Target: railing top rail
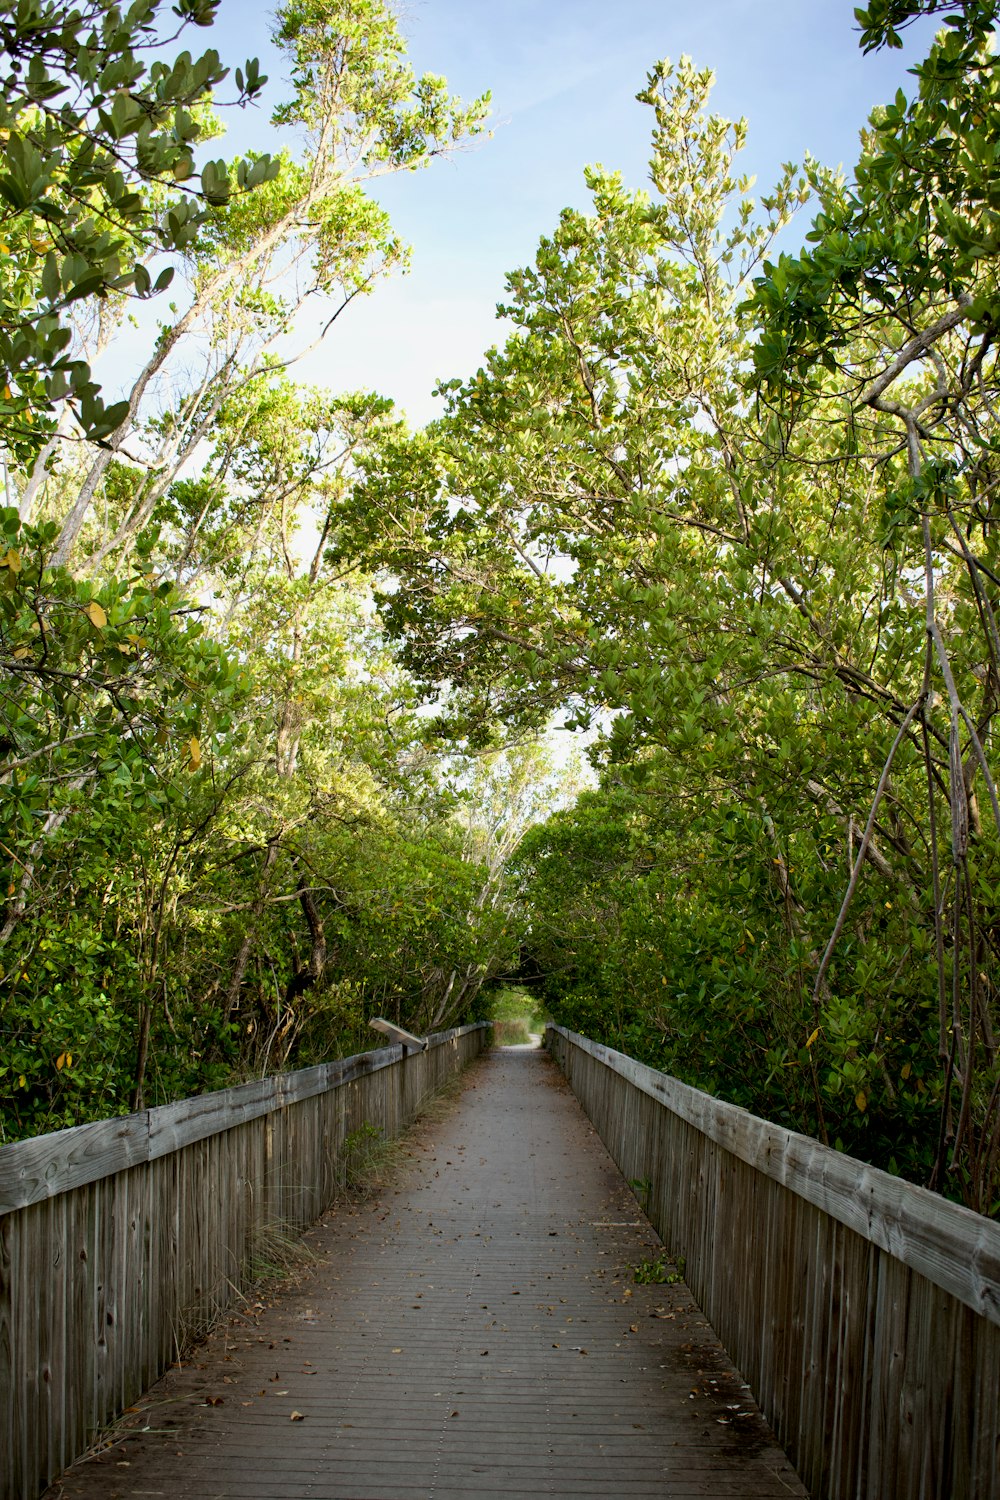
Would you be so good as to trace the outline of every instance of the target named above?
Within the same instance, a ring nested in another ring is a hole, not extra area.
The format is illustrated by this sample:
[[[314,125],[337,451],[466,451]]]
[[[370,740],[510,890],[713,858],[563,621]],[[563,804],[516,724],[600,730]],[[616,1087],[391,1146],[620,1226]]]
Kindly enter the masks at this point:
[[[405,1053],[400,1043],[285,1074],[279,1074],[128,1115],[71,1127],[0,1147],[0,1216],[142,1163],[147,1162],[291,1104],[310,1098],[399,1061]],[[490,1023],[480,1022],[430,1035],[427,1047],[433,1048]]]
[[[549,1028],[645,1092],[728,1152],[821,1210],[993,1322],[1000,1325],[1000,1224],[922,1188],[700,1091],[608,1047],[552,1024]]]

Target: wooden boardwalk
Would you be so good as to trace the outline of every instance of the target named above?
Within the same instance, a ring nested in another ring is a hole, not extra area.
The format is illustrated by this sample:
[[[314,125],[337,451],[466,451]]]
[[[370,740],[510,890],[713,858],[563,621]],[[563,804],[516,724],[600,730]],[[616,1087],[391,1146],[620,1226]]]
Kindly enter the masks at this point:
[[[632,1268],[657,1257],[660,1245],[557,1070],[544,1054],[508,1048],[473,1066],[458,1106],[407,1138],[405,1167],[377,1204],[331,1213],[309,1236],[317,1264],[273,1303],[221,1328],[186,1367],[167,1376],[128,1419],[137,1427],[100,1457],[76,1466],[48,1493],[66,1500],[216,1500],[292,1500],[437,1500],[441,1497],[658,1497],[662,1500],[788,1500],[805,1492],[686,1288],[635,1282]]]

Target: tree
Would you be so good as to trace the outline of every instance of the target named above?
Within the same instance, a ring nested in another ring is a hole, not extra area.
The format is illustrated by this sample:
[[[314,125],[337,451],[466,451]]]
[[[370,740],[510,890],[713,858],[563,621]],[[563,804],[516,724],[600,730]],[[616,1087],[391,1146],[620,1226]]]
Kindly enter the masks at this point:
[[[974,2],[953,14],[917,73],[919,93],[876,112],[854,183],[824,182],[808,253],[766,266],[752,302],[763,331],[754,359],[764,399],[823,415],[850,462],[866,429],[884,487],[883,542],[890,585],[909,605],[913,624],[906,644],[910,681],[893,710],[899,728],[879,778],[868,821],[873,825],[903,747],[916,747],[925,768],[926,878],[930,885],[938,977],[937,1051],[944,1077],[940,1138],[933,1181],[958,1176],[976,1207],[988,1207],[1000,1159],[1000,1080],[995,1033],[996,912],[993,883],[1000,819],[990,743],[1000,684],[994,491],[998,229],[992,162],[1000,140],[996,126],[998,75],[989,35],[998,7]],[[878,6],[864,18],[867,39],[886,38],[911,7]],[[854,871],[817,975],[819,990],[858,880]],[[980,787],[990,810],[980,815]]]
[[[449,98],[443,79],[415,77],[405,60],[403,40],[392,14],[380,0],[324,0],[303,8],[290,4],[279,11],[275,40],[291,64],[294,95],[274,111],[277,125],[306,134],[307,156],[303,162],[286,150],[267,166],[267,179],[254,193],[214,206],[197,235],[186,238],[177,267],[187,281],[187,303],[176,307],[134,380],[105,443],[91,454],[74,500],[62,521],[53,561],[69,562],[113,463],[131,442],[134,484],[114,531],[102,535],[87,565],[94,572],[122,554],[151,522],[169,485],[198,452],[223,404],[260,375],[286,368],[326,334],[349,303],[405,260],[404,248],[393,234],[386,215],[364,191],[363,182],[393,171],[417,169],[481,128],[488,98],[467,106]],[[65,443],[58,433],[26,482],[33,502]],[[320,303],[327,309],[317,334],[314,319],[295,352],[287,346],[299,313]],[[168,378],[178,381],[177,395],[168,411],[157,410],[157,392]],[[256,179],[258,163],[234,163],[229,175]]]
[[[365,977],[384,958],[380,999],[416,1020],[433,998],[437,957],[484,974],[502,945],[468,917],[482,880],[449,824],[453,801],[406,677],[388,662],[364,582],[341,577],[326,556],[332,524],[359,453],[389,419],[389,404],[374,395],[300,391],[287,378],[298,311],[325,298],[326,326],[406,255],[364,182],[387,171],[416,169],[481,126],[486,101],[463,107],[437,78],[414,78],[392,13],[374,0],[325,0],[281,10],[277,39],[292,64],[292,95],[275,115],[305,146],[208,173],[209,183],[255,184],[253,193],[210,191],[172,250],[175,300],[107,435],[96,442],[64,413],[39,454],[13,473],[21,513],[5,512],[0,587],[3,825],[0,829],[7,887],[0,1011],[5,1046],[0,1074],[14,1086],[3,1128],[23,1133],[168,1097],[361,1042],[369,998]],[[98,288],[70,305],[80,352],[89,356],[114,329],[107,302]],[[186,185],[150,179],[142,190],[141,224],[154,227],[183,203]],[[162,241],[135,239],[153,283]],[[25,286],[36,284],[38,266],[24,263]]]

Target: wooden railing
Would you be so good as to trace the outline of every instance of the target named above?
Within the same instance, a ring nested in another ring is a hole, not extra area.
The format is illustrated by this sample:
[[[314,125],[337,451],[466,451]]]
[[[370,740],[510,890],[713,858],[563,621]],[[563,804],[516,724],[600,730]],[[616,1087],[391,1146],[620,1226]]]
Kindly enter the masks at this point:
[[[686,1279],[816,1500],[1000,1500],[1000,1224],[719,1100],[558,1026],[547,1028],[547,1044],[625,1177],[638,1186],[647,1214],[670,1252],[686,1261]]]
[[[30,1500],[93,1441],[94,1435],[152,1384],[183,1344],[206,1329],[238,1294],[269,1236],[307,1227],[335,1200],[342,1186],[352,1135],[370,1126],[392,1138],[416,1115],[423,1101],[485,1047],[489,1028],[482,1024],[437,1034],[426,1051],[404,1056],[399,1045],[123,1117],[69,1129],[0,1148],[0,1494],[4,1500]]]

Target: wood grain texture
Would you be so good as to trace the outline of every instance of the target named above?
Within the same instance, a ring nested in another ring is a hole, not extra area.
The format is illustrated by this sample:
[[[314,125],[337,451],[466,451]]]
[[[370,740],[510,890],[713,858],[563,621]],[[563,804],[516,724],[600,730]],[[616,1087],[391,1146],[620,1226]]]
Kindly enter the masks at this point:
[[[840,1500],[1000,1500],[1000,1225],[717,1100],[559,1027],[550,1027],[547,1043],[609,1150],[627,1177],[647,1185],[648,1216],[673,1254],[685,1257],[687,1282],[750,1384],[813,1497]]]
[[[344,1183],[344,1139],[365,1124],[393,1136],[410,1122],[430,1093],[479,1053],[488,1042],[488,1027],[480,1024],[432,1036],[428,1051],[404,1057],[398,1046],[97,1124],[84,1126],[0,1148],[0,1500],[31,1500],[119,1413],[138,1398],[189,1339],[207,1330],[247,1283],[274,1235],[303,1229],[329,1206]]]

